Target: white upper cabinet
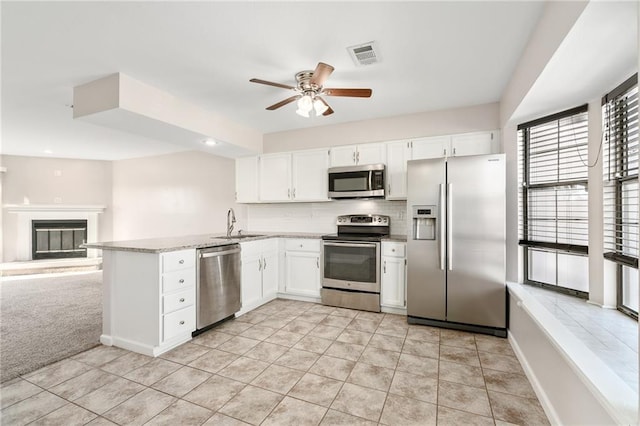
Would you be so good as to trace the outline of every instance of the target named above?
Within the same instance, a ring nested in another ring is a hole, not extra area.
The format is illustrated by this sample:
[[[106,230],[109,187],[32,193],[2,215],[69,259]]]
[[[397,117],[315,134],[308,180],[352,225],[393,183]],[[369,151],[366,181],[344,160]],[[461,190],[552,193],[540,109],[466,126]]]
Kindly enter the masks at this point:
[[[416,139],[411,142],[411,148],[412,152],[411,159],[415,160],[420,159],[438,158],[452,156],[459,156],[476,155],[496,153],[500,152],[499,131],[490,131],[460,134]]]
[[[294,201],[328,201],[328,177],[327,170],[329,166],[329,149],[322,149],[316,150],[296,152],[292,152],[292,188],[291,199]]]
[[[237,202],[242,203],[253,203],[259,201],[258,170],[258,159],[257,155],[252,157],[245,157],[236,159],[235,166],[235,174],[236,192],[235,197]]]
[[[373,143],[369,144],[354,145],[344,146],[340,146],[331,148],[331,167],[372,164],[385,163],[386,152],[385,151],[385,143]]]
[[[386,163],[386,152],[384,143],[371,143],[367,144],[358,145],[357,148],[356,158],[359,165],[371,164]]]
[[[406,178],[407,162],[411,157],[410,141],[394,141],[386,143],[386,179],[387,183],[386,194],[386,199],[406,199]]]
[[[260,156],[259,176],[260,200],[273,202],[284,201],[289,201],[292,195],[291,180],[291,153],[285,153],[283,154],[270,154]]]
[[[334,147],[330,149],[330,163],[331,167],[335,167],[355,165],[356,163],[356,146],[341,146],[339,147]]]
[[[500,143],[499,142],[499,131],[493,131],[491,132],[482,132],[454,135],[451,137],[451,155],[456,156],[477,155],[495,153],[499,152]]]
[[[411,160],[438,158],[449,156],[451,151],[450,145],[451,143],[451,136],[438,136],[436,137],[432,137],[415,139],[411,141]]]
[[[500,132],[496,130],[481,132],[421,138],[411,140],[341,146],[331,148],[268,154],[237,159],[235,172],[236,182],[236,201],[240,203],[275,202],[306,202],[329,201],[327,168],[334,167],[386,163],[386,198],[392,200],[406,200],[406,162],[412,160],[496,153],[500,152]]]

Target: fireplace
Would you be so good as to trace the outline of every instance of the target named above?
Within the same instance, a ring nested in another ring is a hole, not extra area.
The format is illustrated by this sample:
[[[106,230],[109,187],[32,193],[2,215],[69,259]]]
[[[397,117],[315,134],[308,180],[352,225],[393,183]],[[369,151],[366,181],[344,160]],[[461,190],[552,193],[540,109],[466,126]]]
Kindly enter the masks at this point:
[[[79,247],[87,240],[87,220],[32,220],[32,259],[46,259],[69,258],[87,257],[87,249]]]
[[[6,220],[13,232],[4,232],[5,246],[13,241],[14,245],[5,258],[5,262],[20,261],[28,261],[33,259],[33,221],[39,220],[51,222],[61,220],[86,221],[86,234],[85,238],[87,242],[94,242],[99,241],[99,217],[105,210],[105,206],[101,205],[22,204],[18,205],[4,204],[2,209],[8,213]],[[86,258],[97,258],[101,256],[101,251],[97,249],[86,249]]]

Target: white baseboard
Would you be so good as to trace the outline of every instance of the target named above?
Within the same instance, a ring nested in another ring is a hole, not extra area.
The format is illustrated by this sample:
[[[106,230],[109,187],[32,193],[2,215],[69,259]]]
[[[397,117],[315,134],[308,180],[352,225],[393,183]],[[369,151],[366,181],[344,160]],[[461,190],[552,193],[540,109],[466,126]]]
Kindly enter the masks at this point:
[[[289,293],[278,293],[277,297],[279,298],[293,300],[308,302],[315,303],[321,303],[321,298],[319,297],[305,296],[301,295],[297,295]]]
[[[394,314],[406,316],[407,313],[406,308],[401,308],[389,306],[382,305],[381,307],[381,311],[385,313],[389,313]]]

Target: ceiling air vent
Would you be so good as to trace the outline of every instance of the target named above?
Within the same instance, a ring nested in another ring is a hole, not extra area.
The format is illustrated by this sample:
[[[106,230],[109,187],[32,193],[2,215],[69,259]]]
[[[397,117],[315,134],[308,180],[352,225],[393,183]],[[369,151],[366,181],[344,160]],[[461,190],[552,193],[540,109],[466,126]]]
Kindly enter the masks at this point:
[[[368,65],[380,62],[381,59],[376,43],[372,41],[367,43],[348,47],[347,49],[349,52],[354,62],[357,66]]]

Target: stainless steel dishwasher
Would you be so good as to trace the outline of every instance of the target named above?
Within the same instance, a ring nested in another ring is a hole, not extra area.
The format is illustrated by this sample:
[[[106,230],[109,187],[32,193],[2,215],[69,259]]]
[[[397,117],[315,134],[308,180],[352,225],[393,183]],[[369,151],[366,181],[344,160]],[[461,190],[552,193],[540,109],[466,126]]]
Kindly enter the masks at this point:
[[[231,316],[241,309],[241,261],[240,254],[241,250],[239,243],[217,247],[206,248],[197,250],[198,261],[197,272],[198,279],[196,300],[197,308],[196,329],[201,330],[212,324]]]

